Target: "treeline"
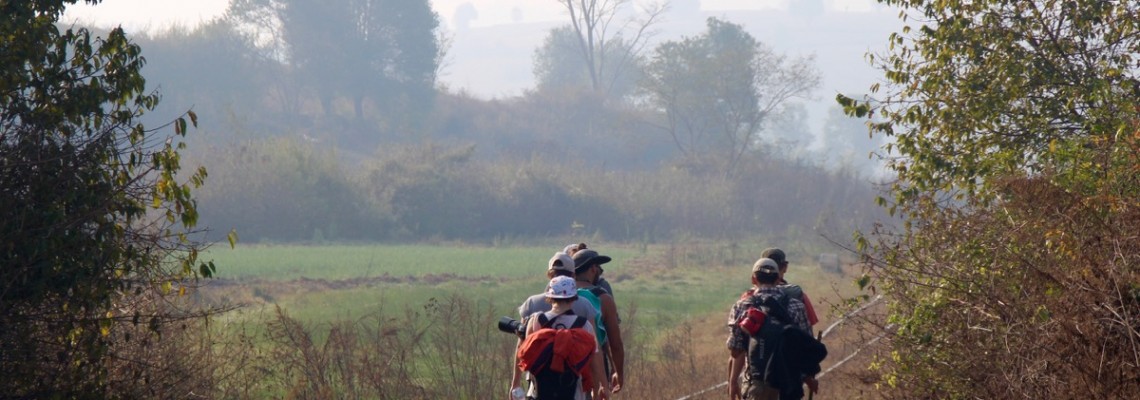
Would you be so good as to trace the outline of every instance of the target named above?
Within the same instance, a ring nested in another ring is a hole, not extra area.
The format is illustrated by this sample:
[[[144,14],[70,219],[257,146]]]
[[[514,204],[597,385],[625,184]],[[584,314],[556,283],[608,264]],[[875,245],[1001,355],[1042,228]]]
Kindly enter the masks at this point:
[[[803,151],[812,138],[799,99],[810,94],[820,80],[809,57],[791,58],[774,52],[735,24],[710,18],[706,32],[661,43],[651,52],[622,48],[623,78],[622,91],[605,90],[590,81],[584,65],[573,68],[578,52],[559,43],[575,43],[568,28],[557,28],[535,54],[536,64],[561,64],[560,69],[540,68],[537,88],[514,98],[482,99],[438,85],[435,78],[445,64],[446,34],[439,29],[439,18],[422,2],[368,1],[384,13],[352,3],[326,7],[309,0],[236,0],[223,17],[191,30],[178,28],[137,38],[147,55],[147,86],[163,92],[162,106],[150,115],[162,116],[192,107],[201,117],[201,133],[189,137],[188,161],[208,169],[207,184],[197,192],[203,224],[220,233],[235,229],[243,241],[410,240],[441,239],[476,240],[557,235],[597,235],[616,240],[654,240],[684,234],[716,237],[808,231],[825,225],[842,237],[877,216],[867,170],[856,165],[871,150],[838,138],[833,144],[848,153],[840,159],[814,158]],[[824,126],[852,137],[866,137],[866,125],[836,112]],[[335,26],[335,38],[320,33]],[[376,18],[351,19],[347,16],[367,14]],[[389,19],[387,12],[408,16]]]
[[[603,237],[608,239],[653,242],[681,234],[711,237],[756,234],[794,234],[816,230],[843,236],[875,217],[879,211],[871,204],[872,188],[855,177],[759,154],[738,177],[711,176],[676,167],[642,171],[614,170],[581,162],[553,161],[539,157],[526,160],[485,160],[474,157],[479,145],[408,144],[386,147],[367,159],[347,165],[339,152],[292,138],[240,141],[191,151],[191,159],[202,159],[198,152],[209,155],[209,184],[197,191],[204,223],[218,230],[236,229],[244,241],[407,240],[440,239],[481,240],[567,235]]]

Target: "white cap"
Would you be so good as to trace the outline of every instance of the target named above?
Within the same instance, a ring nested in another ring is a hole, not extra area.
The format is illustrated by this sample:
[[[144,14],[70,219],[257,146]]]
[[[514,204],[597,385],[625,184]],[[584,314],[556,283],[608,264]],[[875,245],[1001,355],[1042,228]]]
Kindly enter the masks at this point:
[[[548,285],[545,292],[545,297],[556,299],[568,299],[577,296],[577,286],[573,278],[566,276],[553,277]]]

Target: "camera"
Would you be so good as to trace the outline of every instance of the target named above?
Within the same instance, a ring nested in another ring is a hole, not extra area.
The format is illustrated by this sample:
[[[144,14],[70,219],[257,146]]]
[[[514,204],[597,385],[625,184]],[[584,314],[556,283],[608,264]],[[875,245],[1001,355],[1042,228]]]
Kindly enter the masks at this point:
[[[504,316],[498,321],[497,326],[500,331],[507,333],[512,333],[516,335],[520,338],[525,338],[526,328],[525,324],[519,321],[506,316]]]

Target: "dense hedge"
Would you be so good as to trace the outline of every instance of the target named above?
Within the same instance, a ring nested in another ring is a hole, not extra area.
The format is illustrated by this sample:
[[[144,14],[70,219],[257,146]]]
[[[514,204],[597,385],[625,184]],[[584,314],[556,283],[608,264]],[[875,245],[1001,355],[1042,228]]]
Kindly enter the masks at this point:
[[[210,168],[210,183],[200,194],[203,221],[218,232],[236,228],[243,241],[404,240],[490,240],[503,237],[592,236],[620,240],[659,240],[685,234],[718,237],[746,234],[780,233],[825,228],[849,231],[878,215],[872,201],[874,193],[867,181],[805,165],[780,161],[758,155],[739,177],[729,178],[670,167],[651,170],[608,171],[598,167],[563,165],[540,161],[487,160],[476,157],[477,146],[445,146],[434,144],[389,146],[363,161],[349,163],[334,151],[299,140],[277,138],[214,146],[196,157]]]

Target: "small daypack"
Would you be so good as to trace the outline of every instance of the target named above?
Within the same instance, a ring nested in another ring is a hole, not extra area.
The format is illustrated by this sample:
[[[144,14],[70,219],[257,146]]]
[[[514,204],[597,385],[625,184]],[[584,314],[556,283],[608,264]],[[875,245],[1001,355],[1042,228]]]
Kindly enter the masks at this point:
[[[605,289],[597,286],[587,288],[579,288],[578,291],[579,298],[584,298],[591,303],[597,312],[595,320],[593,324],[595,328],[595,336],[600,347],[606,345],[607,335],[606,329],[604,322],[600,295],[609,293]]]
[[[545,312],[537,316],[540,329],[528,335],[518,351],[519,367],[532,375],[537,391],[537,398],[543,400],[573,400],[579,384],[585,391],[593,387],[589,368],[589,364],[597,345],[592,335],[583,328],[588,320],[577,315],[571,326],[555,325],[557,317],[549,318]]]

